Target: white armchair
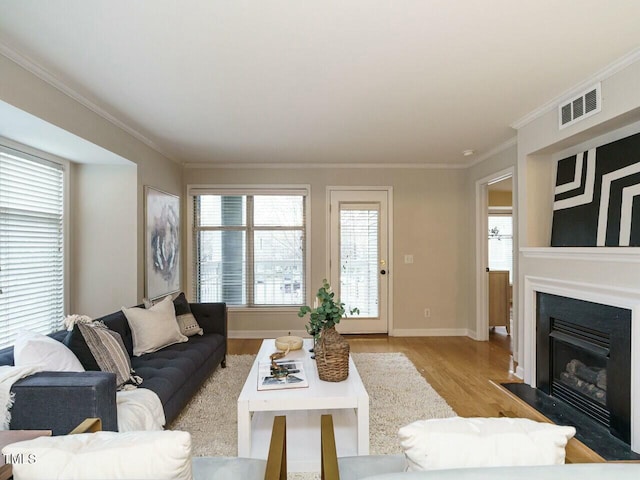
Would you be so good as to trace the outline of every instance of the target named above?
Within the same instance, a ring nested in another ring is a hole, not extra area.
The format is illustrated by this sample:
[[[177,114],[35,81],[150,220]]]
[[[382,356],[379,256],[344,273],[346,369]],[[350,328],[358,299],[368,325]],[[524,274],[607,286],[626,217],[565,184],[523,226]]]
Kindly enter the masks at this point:
[[[372,455],[337,458],[333,425],[331,415],[324,415],[321,420],[322,480],[444,480],[536,480],[543,479],[576,480],[599,480],[613,478],[617,480],[629,480],[638,478],[640,474],[640,463],[598,463],[561,465],[527,466],[510,466],[470,468],[448,468],[411,472],[407,472],[407,461],[404,455]],[[460,465],[465,464],[461,454],[463,448],[453,445],[451,450],[460,454]]]
[[[267,460],[229,457],[191,457],[191,438],[189,433],[180,431],[102,432],[99,419],[88,419],[66,436],[46,437],[11,444],[2,449],[2,453],[9,458],[32,459],[12,465],[14,480],[40,480],[44,478],[55,478],[59,480],[210,480],[286,480],[286,419],[282,416],[274,419],[269,455]]]

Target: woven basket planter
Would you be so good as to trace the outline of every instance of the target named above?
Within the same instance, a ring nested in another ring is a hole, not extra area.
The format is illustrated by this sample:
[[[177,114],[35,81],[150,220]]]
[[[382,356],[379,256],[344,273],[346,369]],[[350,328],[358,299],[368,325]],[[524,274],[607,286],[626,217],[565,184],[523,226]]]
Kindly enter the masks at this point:
[[[348,342],[335,330],[335,326],[323,331],[315,346],[314,350],[319,378],[324,381],[335,382],[339,382],[344,380],[348,377],[349,369],[349,354],[350,348]]]

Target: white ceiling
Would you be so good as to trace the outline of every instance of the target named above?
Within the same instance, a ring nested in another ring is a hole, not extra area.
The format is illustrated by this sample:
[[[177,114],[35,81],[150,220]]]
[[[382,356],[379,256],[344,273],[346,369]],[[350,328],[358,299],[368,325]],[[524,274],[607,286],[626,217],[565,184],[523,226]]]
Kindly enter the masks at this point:
[[[181,162],[453,164],[471,163],[514,138],[510,124],[565,92],[640,45],[640,2],[636,0],[317,0],[137,0],[0,0],[0,44],[49,72],[64,85],[146,138],[167,156]],[[475,155],[462,157],[464,149],[475,149]]]

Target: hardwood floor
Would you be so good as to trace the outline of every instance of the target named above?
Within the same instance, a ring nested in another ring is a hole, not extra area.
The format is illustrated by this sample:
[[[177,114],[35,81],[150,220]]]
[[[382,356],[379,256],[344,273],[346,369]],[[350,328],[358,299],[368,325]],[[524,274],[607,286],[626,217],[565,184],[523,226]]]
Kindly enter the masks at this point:
[[[353,352],[403,352],[433,387],[460,416],[498,416],[500,411],[508,407],[504,402],[504,395],[490,384],[490,380],[497,382],[516,382],[520,380],[509,372],[513,365],[509,347],[510,337],[503,338],[495,331],[490,342],[478,342],[466,337],[388,337],[384,335],[346,335]],[[229,339],[229,354],[256,354],[262,341],[257,339]]]

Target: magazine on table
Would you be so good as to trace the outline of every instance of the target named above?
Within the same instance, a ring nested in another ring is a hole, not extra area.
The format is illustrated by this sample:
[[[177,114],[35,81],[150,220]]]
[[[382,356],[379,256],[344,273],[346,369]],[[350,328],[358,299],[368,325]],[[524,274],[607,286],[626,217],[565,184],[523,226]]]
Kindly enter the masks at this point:
[[[309,385],[301,360],[282,359],[275,361],[276,369],[269,359],[259,362],[258,379],[258,390],[270,390],[308,387]]]

